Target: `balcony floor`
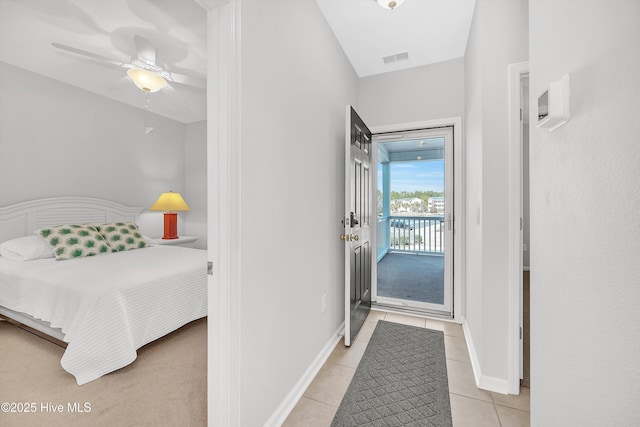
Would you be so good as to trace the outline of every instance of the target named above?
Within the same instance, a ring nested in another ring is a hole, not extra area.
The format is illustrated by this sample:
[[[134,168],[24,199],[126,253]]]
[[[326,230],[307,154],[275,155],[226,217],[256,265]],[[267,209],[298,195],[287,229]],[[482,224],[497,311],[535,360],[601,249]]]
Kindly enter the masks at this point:
[[[440,255],[420,255],[404,253],[388,253],[383,259],[378,262],[377,271],[377,292],[378,296],[439,304],[444,304],[444,257]]]

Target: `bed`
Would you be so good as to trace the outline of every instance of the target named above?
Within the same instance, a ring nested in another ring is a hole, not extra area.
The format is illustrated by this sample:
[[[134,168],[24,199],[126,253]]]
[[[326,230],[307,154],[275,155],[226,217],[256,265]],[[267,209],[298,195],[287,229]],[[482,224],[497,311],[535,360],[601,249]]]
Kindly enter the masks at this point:
[[[62,367],[76,378],[79,386],[132,363],[137,357],[137,349],[195,320],[207,316],[207,251],[182,247],[150,244],[146,247],[62,260],[55,257],[38,255],[26,260],[12,258],[5,250],[0,257],[0,316],[65,344],[66,348],[61,361]],[[0,250],[5,242],[32,241],[35,231],[62,224],[95,224],[98,230],[103,224],[132,223],[142,210],[99,199],[64,197],[27,202],[0,208]]]

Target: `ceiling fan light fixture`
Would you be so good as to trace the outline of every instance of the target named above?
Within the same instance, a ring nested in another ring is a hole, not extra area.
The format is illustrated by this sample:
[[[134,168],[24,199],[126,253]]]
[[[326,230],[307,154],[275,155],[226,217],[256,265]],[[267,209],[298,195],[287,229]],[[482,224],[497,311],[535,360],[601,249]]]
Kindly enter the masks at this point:
[[[398,7],[403,4],[405,0],[376,0],[378,4],[382,7],[386,9],[392,10]]]
[[[167,85],[167,81],[161,76],[153,72],[139,68],[131,68],[127,70],[127,74],[133,81],[136,86],[140,89],[146,92],[156,92],[163,88]]]

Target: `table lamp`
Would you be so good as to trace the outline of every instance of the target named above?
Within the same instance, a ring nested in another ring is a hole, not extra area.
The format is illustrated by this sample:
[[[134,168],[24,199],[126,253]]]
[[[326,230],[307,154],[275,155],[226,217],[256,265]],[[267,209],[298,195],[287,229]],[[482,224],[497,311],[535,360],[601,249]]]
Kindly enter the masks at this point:
[[[189,211],[190,208],[179,193],[171,192],[162,193],[156,201],[150,208],[151,211],[164,211],[164,234],[162,239],[176,239],[179,237],[177,233],[177,211]]]

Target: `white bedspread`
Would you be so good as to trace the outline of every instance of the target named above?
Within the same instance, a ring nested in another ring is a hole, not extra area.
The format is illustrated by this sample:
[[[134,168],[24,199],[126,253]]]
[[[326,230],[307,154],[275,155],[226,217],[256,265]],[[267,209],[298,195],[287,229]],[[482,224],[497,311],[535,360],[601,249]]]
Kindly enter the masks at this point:
[[[189,322],[207,315],[207,294],[206,251],[172,246],[153,246],[148,248],[64,261],[49,259],[20,262],[0,258],[0,305],[51,323],[52,328],[61,328],[68,346],[61,360],[63,368],[75,376],[79,386],[133,362],[137,356],[136,350],[146,344],[165,335]]]

